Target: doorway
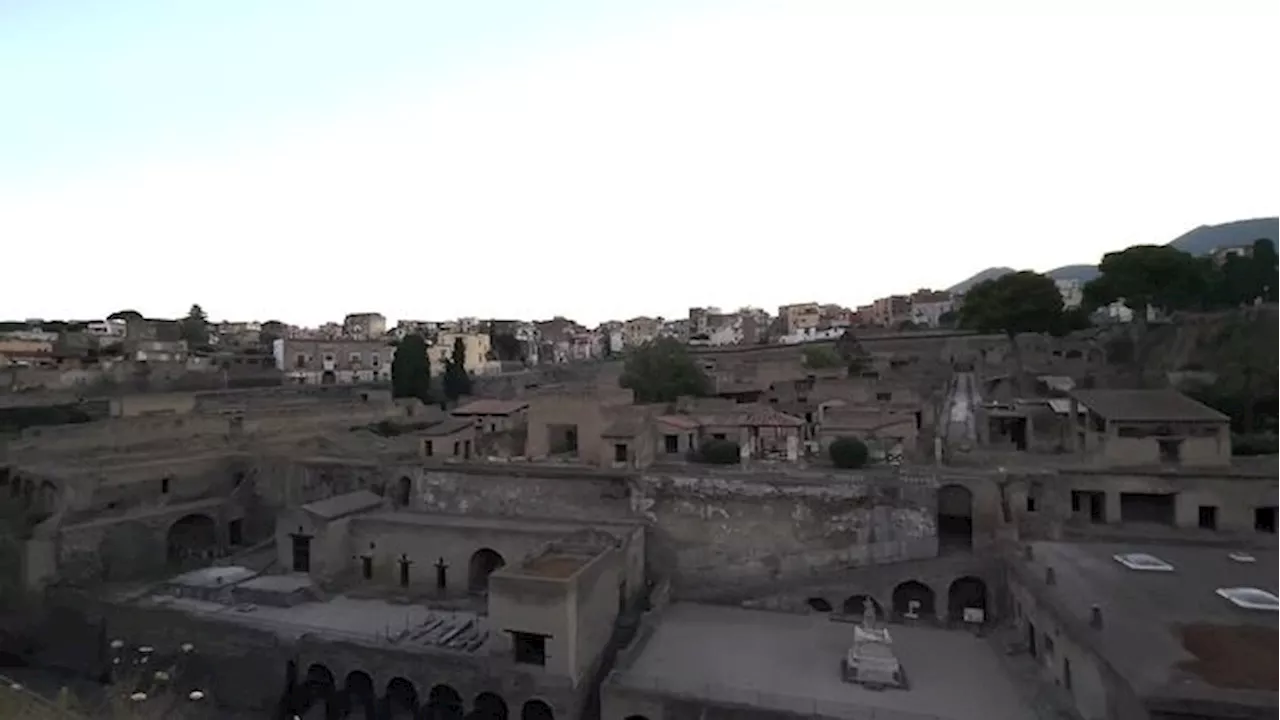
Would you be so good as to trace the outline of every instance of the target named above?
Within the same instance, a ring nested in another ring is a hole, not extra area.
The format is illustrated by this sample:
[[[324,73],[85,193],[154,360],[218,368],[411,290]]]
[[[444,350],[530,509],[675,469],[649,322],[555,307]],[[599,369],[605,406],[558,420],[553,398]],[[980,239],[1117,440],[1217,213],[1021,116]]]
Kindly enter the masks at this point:
[[[310,573],[310,544],[313,536],[298,533],[291,535],[292,545],[292,570],[296,572]]]

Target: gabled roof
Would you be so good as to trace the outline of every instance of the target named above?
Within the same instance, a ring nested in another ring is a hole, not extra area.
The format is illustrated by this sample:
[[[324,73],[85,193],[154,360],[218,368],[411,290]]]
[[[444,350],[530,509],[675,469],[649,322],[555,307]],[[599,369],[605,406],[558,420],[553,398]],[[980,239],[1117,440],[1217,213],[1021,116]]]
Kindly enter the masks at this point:
[[[656,418],[658,423],[685,430],[694,430],[701,426],[697,419],[691,416],[685,415],[663,415]]]
[[[462,416],[471,415],[508,415],[528,408],[529,403],[525,401],[492,399],[478,399],[456,408],[450,412],[454,415]]]
[[[705,425],[755,427],[800,427],[804,426],[804,421],[791,415],[763,406],[752,406],[738,411],[708,414],[700,414],[696,417]]]
[[[354,492],[336,495],[329,498],[302,505],[301,509],[307,513],[326,520],[332,520],[356,513],[381,507],[384,498],[366,490],[359,490]]]
[[[1153,390],[1079,390],[1073,393],[1078,402],[1088,406],[1092,411],[1110,421],[1158,422],[1164,421],[1223,422],[1230,420],[1227,416],[1179,392],[1169,389]]]

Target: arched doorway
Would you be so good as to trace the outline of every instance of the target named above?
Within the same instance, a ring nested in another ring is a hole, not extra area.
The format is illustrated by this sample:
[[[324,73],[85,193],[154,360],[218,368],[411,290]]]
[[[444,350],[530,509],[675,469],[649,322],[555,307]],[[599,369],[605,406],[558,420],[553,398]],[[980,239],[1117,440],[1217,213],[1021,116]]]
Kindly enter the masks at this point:
[[[505,560],[500,554],[490,548],[482,548],[474,553],[471,557],[469,565],[469,590],[474,593],[487,593],[489,574],[505,565]]]
[[[957,579],[951,583],[948,592],[948,619],[953,622],[962,622],[965,618],[965,610],[981,610],[985,623],[988,606],[986,584],[982,579],[971,576],[964,576]]]
[[[849,616],[862,617],[865,611],[866,603],[870,602],[877,619],[884,619],[884,614],[883,609],[879,602],[869,595],[863,594],[855,594],[846,598],[842,604],[842,614]]]
[[[936,619],[936,600],[934,590],[920,581],[910,580],[902,583],[895,587],[892,598],[893,614],[895,618],[908,620],[923,619]]]
[[[327,385],[336,384],[337,380],[335,372],[331,370],[326,370],[322,372],[321,379],[321,384]]]
[[[386,717],[393,718],[414,718],[418,708],[418,695],[415,687],[412,682],[402,677],[395,677],[389,681],[386,690],[385,704],[386,708]]]
[[[936,527],[940,553],[944,550],[967,550],[973,547],[973,494],[966,486],[955,484],[948,484],[940,487],[937,494],[937,506]]]
[[[549,705],[545,702],[537,699],[527,701],[523,704],[521,714],[521,720],[554,720],[554,713]]]
[[[455,689],[448,685],[441,684],[432,687],[429,692],[423,715],[432,720],[463,720],[465,714],[462,697]]]
[[[469,720],[508,720],[508,708],[506,703],[499,695],[489,692],[484,692],[477,695],[473,703],[473,710],[469,715]]]
[[[396,507],[408,507],[411,501],[412,487],[412,481],[408,476],[403,476],[398,479],[395,500]]]
[[[372,678],[367,673],[360,671],[353,671],[347,675],[344,684],[344,690],[348,712],[348,717],[369,720],[376,720],[377,702],[375,688]]]
[[[806,602],[809,608],[815,612],[828,613],[833,610],[831,603],[825,599],[820,597],[810,597]]]
[[[194,558],[201,559],[212,559],[217,543],[216,523],[209,516],[201,514],[190,514],[180,518],[171,525],[167,534],[167,558],[170,563],[181,563]]]
[[[303,714],[312,708],[323,708],[326,715],[332,716],[336,713],[338,701],[336,694],[336,681],[331,671],[324,664],[314,664],[308,667],[303,684],[304,695],[302,705]]]

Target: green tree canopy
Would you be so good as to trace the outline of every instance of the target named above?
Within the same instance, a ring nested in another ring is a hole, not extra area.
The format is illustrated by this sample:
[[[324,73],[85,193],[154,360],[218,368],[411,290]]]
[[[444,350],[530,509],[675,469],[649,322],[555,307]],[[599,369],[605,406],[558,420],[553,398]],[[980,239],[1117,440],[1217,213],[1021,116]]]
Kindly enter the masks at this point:
[[[138,311],[130,309],[123,310],[114,312],[108,315],[107,319],[112,320],[123,320],[127,321],[134,320],[139,320],[143,319],[143,315]]]
[[[1063,300],[1052,278],[1030,271],[1007,274],[975,285],[964,296],[959,315],[960,327],[984,333],[1001,333],[1012,337],[1022,333],[1046,333],[1058,331],[1063,325]]]
[[[672,338],[660,338],[638,348],[627,356],[620,380],[620,386],[633,390],[637,402],[674,402],[679,396],[704,396],[709,394],[712,388],[711,381],[698,365],[683,344]]]
[[[417,398],[424,403],[432,403],[430,368],[425,340],[419,335],[413,334],[407,336],[400,341],[395,350],[391,366],[392,382],[392,393],[394,398]]]
[[[861,440],[851,437],[840,437],[833,441],[829,448],[829,455],[834,465],[839,468],[846,469],[854,469],[863,467],[868,462],[869,452],[867,446]]]
[[[1022,271],[1004,275],[975,285],[964,296],[959,315],[960,327],[986,333],[1003,333],[1008,337],[1016,367],[1015,383],[1020,395],[1026,395],[1022,359],[1016,336],[1021,333],[1062,333],[1066,326],[1062,298],[1054,281],[1050,277],[1029,271]]]
[[[466,350],[465,343],[462,337],[456,337],[454,343],[450,357],[446,361],[442,380],[445,397],[451,402],[462,396],[471,394],[471,379],[466,368]]]
[[[803,353],[803,362],[805,367],[811,369],[823,369],[839,367],[847,364],[833,345],[815,345],[804,348]]]
[[[185,340],[191,349],[204,348],[208,347],[210,343],[210,333],[207,317],[200,305],[193,303],[186,317],[179,321],[179,328],[181,339]]]
[[[1170,246],[1139,245],[1117,252],[1105,254],[1099,266],[1100,275],[1086,285],[1083,292],[1085,306],[1093,310],[1121,299],[1143,319],[1149,307],[1168,311],[1204,308],[1211,305],[1215,269],[1211,260],[1194,257]]]

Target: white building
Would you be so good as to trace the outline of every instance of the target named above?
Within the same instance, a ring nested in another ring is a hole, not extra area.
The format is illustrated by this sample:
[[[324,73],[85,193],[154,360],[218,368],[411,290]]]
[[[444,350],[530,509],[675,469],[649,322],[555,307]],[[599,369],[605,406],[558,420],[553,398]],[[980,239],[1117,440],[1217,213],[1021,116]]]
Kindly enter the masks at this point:
[[[1054,281],[1059,292],[1062,297],[1064,308],[1069,309],[1079,307],[1083,301],[1083,283],[1077,279],[1060,279]]]

